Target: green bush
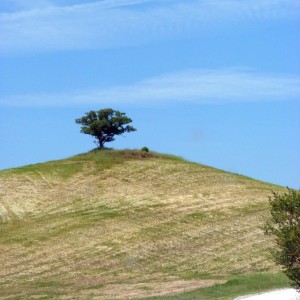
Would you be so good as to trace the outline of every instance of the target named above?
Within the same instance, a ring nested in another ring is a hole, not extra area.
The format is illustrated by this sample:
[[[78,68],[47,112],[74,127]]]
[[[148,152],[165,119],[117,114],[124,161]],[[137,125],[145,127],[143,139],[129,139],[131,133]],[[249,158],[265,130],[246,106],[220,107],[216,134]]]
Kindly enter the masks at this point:
[[[144,152],[149,152],[149,148],[148,147],[144,147],[140,150]]]
[[[300,291],[300,191],[288,189],[286,193],[280,194],[274,192],[273,197],[269,197],[269,201],[271,209],[271,218],[267,221],[265,229],[266,233],[275,237],[276,244],[277,248],[272,251],[276,262],[282,266],[285,273],[292,282],[295,287]]]

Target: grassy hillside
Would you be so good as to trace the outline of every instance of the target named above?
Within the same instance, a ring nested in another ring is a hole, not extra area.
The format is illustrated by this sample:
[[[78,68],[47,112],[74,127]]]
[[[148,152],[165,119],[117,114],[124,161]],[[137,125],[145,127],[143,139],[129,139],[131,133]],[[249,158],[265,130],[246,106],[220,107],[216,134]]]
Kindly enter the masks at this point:
[[[269,242],[260,229],[268,212],[268,197],[272,190],[282,190],[279,187],[209,167],[189,162],[170,156],[129,150],[92,152],[67,159],[13,169],[0,172],[0,298],[14,299],[39,298],[86,299],[126,299],[177,293],[224,282],[235,275],[276,270],[268,252]]]

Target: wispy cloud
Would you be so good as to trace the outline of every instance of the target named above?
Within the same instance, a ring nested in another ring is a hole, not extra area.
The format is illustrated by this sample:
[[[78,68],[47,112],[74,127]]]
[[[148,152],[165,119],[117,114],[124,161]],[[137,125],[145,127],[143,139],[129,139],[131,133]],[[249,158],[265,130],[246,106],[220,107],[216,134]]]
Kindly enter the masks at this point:
[[[269,74],[262,74],[248,70],[230,69],[225,70],[195,70],[163,75],[152,78],[146,79],[131,85],[118,86],[96,90],[76,91],[71,91],[67,93],[53,94],[24,95],[12,96],[0,99],[0,105],[4,106],[46,106],[95,105],[112,105],[117,104],[140,105],[158,105],[168,103],[180,102],[187,103],[212,104],[231,102],[287,101],[300,99],[300,78],[293,76],[281,76]]]
[[[51,1],[47,0],[10,0],[8,1],[11,6],[17,10],[19,9],[24,10],[37,9],[44,8],[50,6],[54,5],[53,4]],[[8,0],[4,0],[4,2],[6,1]]]
[[[167,0],[163,1],[147,0],[106,0],[89,3],[65,6],[46,5],[42,7],[38,5],[32,9],[11,13],[0,13],[0,52],[5,53],[30,51],[98,48],[108,48],[139,44],[168,38],[172,38],[196,32],[208,30],[212,28],[222,28],[226,24],[235,24],[239,22],[285,18],[299,18],[300,4],[299,0],[224,0],[220,1],[208,0]],[[43,0],[41,0],[37,3],[56,3]]]

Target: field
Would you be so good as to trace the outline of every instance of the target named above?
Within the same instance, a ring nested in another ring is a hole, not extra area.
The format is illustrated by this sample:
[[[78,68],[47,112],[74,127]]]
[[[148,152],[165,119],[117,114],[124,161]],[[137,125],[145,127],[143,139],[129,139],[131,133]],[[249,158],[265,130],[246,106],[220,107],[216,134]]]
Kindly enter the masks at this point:
[[[0,299],[128,299],[181,294],[180,299],[228,299],[231,295],[240,293],[247,289],[239,290],[224,297],[205,295],[201,298],[199,292],[223,289],[227,286],[242,286],[234,280],[251,279],[247,282],[253,282],[253,276],[263,276],[276,279],[260,289],[287,284],[286,278],[275,274],[279,270],[274,264],[268,251],[273,242],[264,235],[261,228],[268,214],[268,197],[272,191],[284,191],[280,187],[184,160],[173,156],[129,150],[111,151],[94,151],[67,159],[13,169],[0,172]],[[199,293],[195,297],[189,293]]]

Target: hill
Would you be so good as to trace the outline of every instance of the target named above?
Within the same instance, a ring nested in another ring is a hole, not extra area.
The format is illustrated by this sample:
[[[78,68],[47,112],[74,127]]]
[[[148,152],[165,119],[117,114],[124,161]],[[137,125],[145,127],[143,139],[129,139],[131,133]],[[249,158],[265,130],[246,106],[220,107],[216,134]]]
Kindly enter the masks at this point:
[[[188,162],[172,156],[130,150],[124,151],[95,151],[63,160],[0,171],[0,298],[15,299],[38,298],[85,299],[125,299],[176,293],[212,285],[229,279],[234,275],[276,270],[268,251],[271,241],[266,238],[260,229],[268,213],[268,198],[272,190],[281,191],[280,187],[206,166]]]

